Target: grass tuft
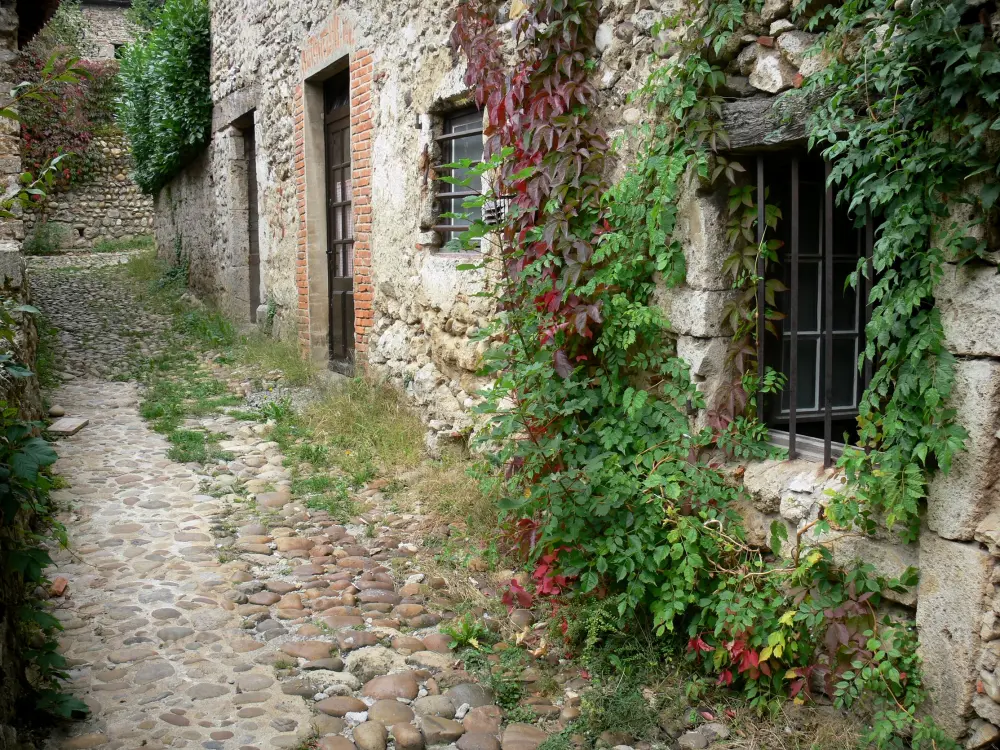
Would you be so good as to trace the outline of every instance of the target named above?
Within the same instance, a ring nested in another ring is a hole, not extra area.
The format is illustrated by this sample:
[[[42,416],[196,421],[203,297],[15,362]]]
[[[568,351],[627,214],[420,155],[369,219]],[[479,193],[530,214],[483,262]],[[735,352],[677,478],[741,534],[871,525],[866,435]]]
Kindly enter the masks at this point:
[[[259,332],[254,332],[242,337],[235,348],[234,357],[237,364],[250,365],[265,371],[279,370],[283,373],[285,382],[292,386],[305,386],[312,380],[317,371],[315,365],[301,356],[297,343],[280,341]]]
[[[424,458],[423,438],[425,430],[418,417],[405,406],[399,393],[389,384],[365,378],[354,378],[341,387],[331,389],[323,398],[306,408],[302,416],[303,424],[316,440],[328,446],[331,464],[342,468],[356,484],[362,484],[375,476],[385,476],[417,467]]]
[[[107,238],[99,240],[93,247],[92,252],[97,253],[114,253],[134,251],[151,250],[155,249],[155,242],[153,237],[149,235],[142,235],[130,238],[108,239]]]

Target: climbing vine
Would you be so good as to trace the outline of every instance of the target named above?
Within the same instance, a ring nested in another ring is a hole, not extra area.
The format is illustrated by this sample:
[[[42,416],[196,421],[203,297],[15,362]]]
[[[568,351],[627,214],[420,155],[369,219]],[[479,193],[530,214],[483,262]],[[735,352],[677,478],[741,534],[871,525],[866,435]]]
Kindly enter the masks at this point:
[[[119,93],[117,63],[113,61],[83,61],[79,59],[91,51],[86,43],[85,22],[78,2],[62,3],[51,20],[19,53],[13,64],[16,80],[29,84],[40,84],[44,79],[53,96],[29,96],[21,100],[18,116],[21,124],[21,154],[23,167],[33,174],[41,171],[55,157],[64,155],[52,189],[59,191],[88,181],[102,156],[94,141],[95,135],[112,128],[115,103]]]
[[[986,232],[996,218],[995,204],[999,194],[996,131],[1000,130],[1000,56],[984,12],[953,1],[895,3],[868,0],[832,8],[809,23],[830,25],[825,42],[833,62],[806,85],[807,92],[834,92],[814,114],[809,125],[810,138],[834,164],[833,177],[841,200],[858,209],[866,208],[883,219],[874,250],[873,316],[867,330],[867,356],[881,363],[860,405],[860,442],[868,451],[847,454],[841,463],[850,481],[851,495],[840,498],[835,517],[871,528],[875,515],[883,515],[889,525],[900,524],[908,541],[916,538],[929,475],[935,469],[946,471],[968,435],[946,403],[953,387],[954,358],[945,347],[940,313],[934,306],[934,292],[947,261],[962,263],[987,257]],[[866,49],[866,55],[835,54],[850,41]],[[975,220],[957,221],[954,209],[965,204]]]
[[[876,615],[882,593],[912,585],[916,579],[883,580],[867,565],[843,569],[805,535],[788,541],[784,525],[773,525],[770,551],[749,546],[733,506],[739,495],[710,460],[714,447],[741,458],[767,455],[766,429],[754,419],[755,398],[784,385],[776,372],[756,377],[756,317],[774,321],[780,284],[757,276],[776,262],[776,242],[757,243],[754,195],[739,179],[742,166],[726,157],[719,90],[726,78],[716,61],[757,3],[706,3],[676,53],[658,67],[636,96],[650,105],[651,118],[638,134],[637,157],[615,185],[604,183],[607,140],[591,116],[596,97],[589,75],[598,6],[591,0],[537,0],[513,22],[517,58],[504,51],[492,2],[470,0],[461,5],[452,41],[469,59],[466,81],[488,116],[486,162],[472,170],[491,186],[479,204],[495,201],[508,206],[497,223],[475,222],[465,239],[479,239],[499,311],[484,372],[494,378],[482,411],[490,417],[484,436],[509,483],[503,509],[535,552],[537,592],[555,595],[568,588],[614,597],[620,615],[647,610],[661,633],[684,631],[689,658],[763,707],[820,689],[844,707],[861,701],[874,711],[870,741],[887,748],[908,734],[915,747],[955,746],[929,719],[916,719],[923,697],[912,629]],[[822,9],[801,2],[793,15],[802,25],[823,32],[830,65],[804,82],[804,93],[824,102],[809,121],[810,143],[834,163],[833,186],[860,222],[869,211],[879,217],[867,355],[879,364],[860,411],[860,451],[848,451],[840,462],[850,483],[814,528],[821,535],[833,523],[871,531],[877,517],[914,538],[930,471],[947,469],[966,436],[945,403],[952,390],[952,363],[932,294],[945,262],[985,257],[986,244],[950,216],[963,200],[988,217],[999,194],[989,132],[996,129],[998,55],[985,17],[960,2],[907,3],[859,0]],[[675,286],[685,279],[684,255],[675,235],[679,195],[692,180],[729,182],[732,254],[724,267],[739,294],[726,312],[733,334],[730,388],[710,412],[712,424],[699,430],[690,415],[707,406],[673,347],[669,323],[652,300],[657,283]],[[767,206],[765,233],[782,219],[774,207]],[[758,310],[755,287],[765,281],[764,309]],[[967,191],[973,177],[983,184],[978,196]]]

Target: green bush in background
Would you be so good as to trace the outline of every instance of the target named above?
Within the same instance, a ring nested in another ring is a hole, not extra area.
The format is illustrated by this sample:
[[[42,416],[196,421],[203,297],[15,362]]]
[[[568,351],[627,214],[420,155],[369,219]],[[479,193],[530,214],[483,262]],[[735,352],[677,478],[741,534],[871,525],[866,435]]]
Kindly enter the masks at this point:
[[[122,55],[120,72],[123,91],[119,106],[119,123],[131,141],[135,181],[145,193],[155,193],[193,159],[207,143],[210,135],[212,104],[209,79],[210,59],[210,20],[208,0],[167,0],[159,10],[151,10],[136,41],[126,47]]]

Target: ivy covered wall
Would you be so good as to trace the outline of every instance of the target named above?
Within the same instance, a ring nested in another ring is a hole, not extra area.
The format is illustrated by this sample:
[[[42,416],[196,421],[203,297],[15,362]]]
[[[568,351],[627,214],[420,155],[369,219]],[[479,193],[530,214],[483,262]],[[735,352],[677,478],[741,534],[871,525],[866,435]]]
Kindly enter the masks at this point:
[[[539,590],[604,594],[628,617],[649,617],[707,679],[730,685],[761,707],[821,692],[844,706],[877,705],[873,740],[884,747],[912,732],[917,743],[946,748],[949,736],[980,748],[999,738],[995,593],[1000,342],[997,337],[994,150],[997,8],[960,2],[815,4],[557,0],[459,3],[451,51],[438,15],[417,1],[392,11],[357,0],[323,23],[316,3],[300,13],[242,13],[247,3],[229,2],[213,20],[213,100],[219,114],[209,160],[174,181],[199,200],[216,191],[218,205],[235,205],[236,124],[256,108],[262,249],[280,315],[294,314],[296,291],[327,270],[298,264],[298,237],[323,245],[308,229],[313,204],[297,177],[320,165],[297,162],[296,126],[306,118],[296,99],[321,59],[373,49],[371,154],[364,187],[371,203],[373,325],[368,363],[414,398],[436,439],[465,439],[474,429],[492,440],[489,454],[509,481],[501,521],[529,531]],[[758,389],[774,400],[787,384],[774,369],[758,368],[756,343],[778,324],[789,290],[780,284],[782,217],[775,194],[756,200],[756,158],[788,148],[811,150],[822,166],[809,176],[822,193],[824,153],[844,212],[855,202],[876,212],[871,275],[854,278],[871,303],[871,383],[852,427],[859,449],[829,468],[810,456],[788,462],[757,415]],[[487,156],[513,209],[487,227],[486,257],[446,255],[433,227],[435,122],[473,99],[488,110]],[[227,295],[219,270],[243,250],[219,224],[201,251],[202,282]]]

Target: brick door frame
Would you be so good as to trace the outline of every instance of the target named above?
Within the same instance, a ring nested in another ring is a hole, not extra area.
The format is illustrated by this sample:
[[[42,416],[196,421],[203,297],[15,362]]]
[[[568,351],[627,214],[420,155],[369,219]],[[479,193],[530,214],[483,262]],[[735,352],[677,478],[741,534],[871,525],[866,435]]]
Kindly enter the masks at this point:
[[[353,23],[337,13],[318,31],[306,38],[301,55],[301,81],[294,93],[294,122],[296,207],[298,216],[296,270],[298,340],[302,356],[324,366],[329,360],[329,294],[326,265],[327,225],[323,115],[323,82],[345,68],[349,70],[350,94],[352,170],[352,195],[354,218],[354,260],[355,354],[360,365],[366,358],[368,333],[372,325],[371,232],[372,52],[356,46]]]

